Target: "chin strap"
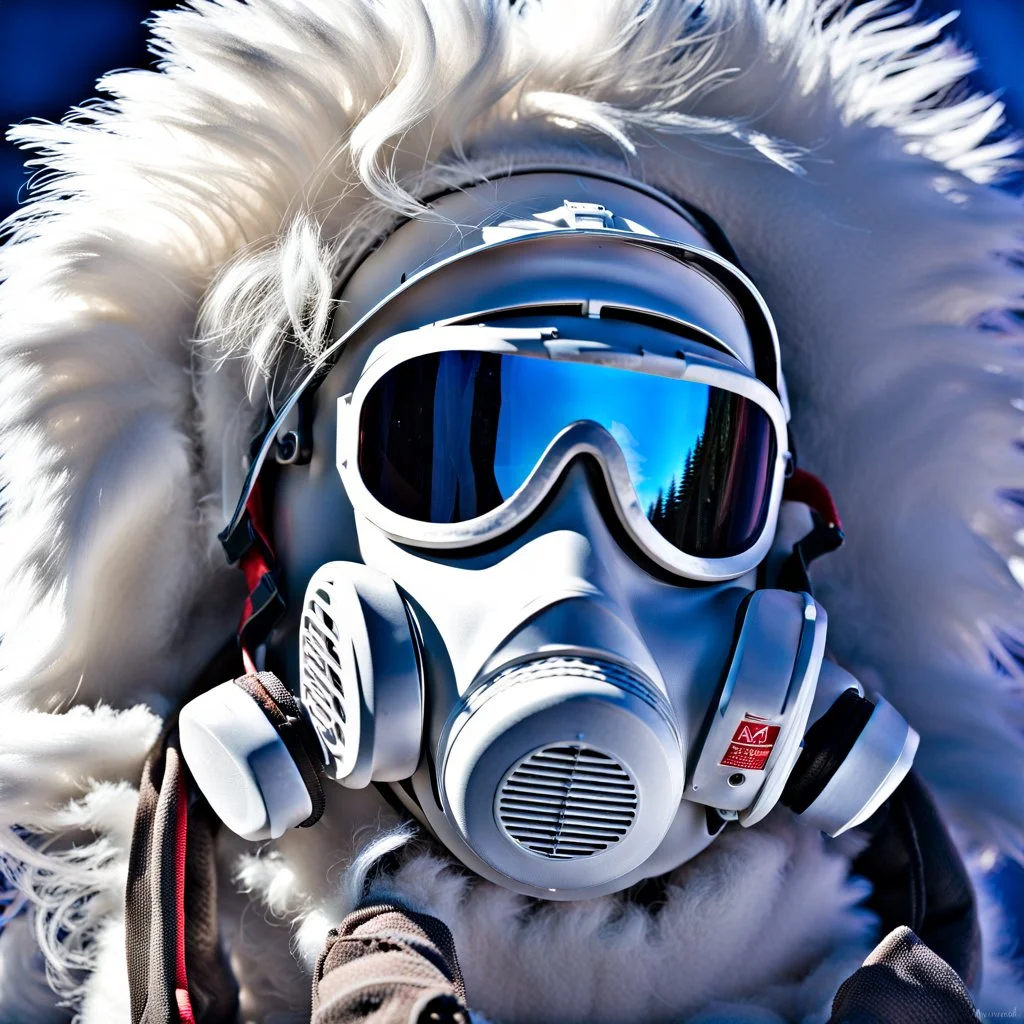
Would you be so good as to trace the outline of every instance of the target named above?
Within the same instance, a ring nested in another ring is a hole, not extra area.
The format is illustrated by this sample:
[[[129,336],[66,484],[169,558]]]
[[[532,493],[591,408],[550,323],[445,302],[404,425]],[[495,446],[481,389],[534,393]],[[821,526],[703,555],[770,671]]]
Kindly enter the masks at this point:
[[[797,468],[785,482],[782,500],[800,502],[810,507],[813,525],[812,530],[794,545],[792,552],[780,568],[776,585],[781,589],[813,594],[809,574],[809,566],[814,560],[839,548],[845,539],[839,514],[831,494],[826,486],[819,478],[804,470]]]

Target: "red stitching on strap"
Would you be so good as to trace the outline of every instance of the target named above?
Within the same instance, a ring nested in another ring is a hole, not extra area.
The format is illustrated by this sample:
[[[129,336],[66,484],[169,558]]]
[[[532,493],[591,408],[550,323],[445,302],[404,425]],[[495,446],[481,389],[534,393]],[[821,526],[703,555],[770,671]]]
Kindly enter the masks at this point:
[[[184,774],[178,776],[176,800],[175,871],[175,914],[176,918],[175,941],[175,994],[180,1024],[196,1024],[189,994],[186,966],[185,880],[186,876],[187,826],[188,800]]]

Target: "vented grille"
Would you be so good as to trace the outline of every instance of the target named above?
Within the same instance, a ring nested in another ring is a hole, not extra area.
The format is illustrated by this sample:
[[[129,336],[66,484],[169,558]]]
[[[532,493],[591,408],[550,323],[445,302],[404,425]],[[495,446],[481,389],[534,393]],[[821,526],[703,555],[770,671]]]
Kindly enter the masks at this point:
[[[334,620],[330,613],[330,598],[326,591],[318,590],[307,602],[303,615],[301,633],[302,683],[301,698],[321,743],[328,771],[332,772],[345,755],[346,700],[348,683],[344,680],[344,673],[337,649],[341,642]]]
[[[628,771],[611,757],[593,748],[576,744],[550,746],[534,752],[521,762],[507,778],[498,796],[498,821],[508,836],[521,846],[546,858],[563,860],[589,857],[622,841],[635,823],[638,800],[637,786]]]

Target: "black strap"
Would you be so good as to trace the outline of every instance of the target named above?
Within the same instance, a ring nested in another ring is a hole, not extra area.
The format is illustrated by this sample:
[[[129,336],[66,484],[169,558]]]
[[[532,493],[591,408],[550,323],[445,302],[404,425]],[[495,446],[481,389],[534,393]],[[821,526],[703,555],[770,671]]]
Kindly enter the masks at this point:
[[[794,467],[785,483],[783,500],[805,503],[810,510],[812,521],[812,530],[795,544],[791,554],[780,568],[776,582],[777,587],[795,592],[804,592],[814,595],[809,575],[809,565],[818,558],[836,550],[845,542],[842,523],[835,503],[826,485],[817,477],[805,470]]]
[[[229,563],[238,565],[245,575],[248,594],[243,610],[238,639],[247,668],[255,670],[253,656],[284,616],[286,603],[277,581],[277,563],[264,521],[262,490],[256,486],[251,492],[248,503],[238,519],[228,526],[219,536]]]
[[[873,887],[866,905],[881,918],[883,934],[905,924],[943,959],[973,989],[980,982],[982,950],[975,894],[962,860],[944,825],[932,799],[920,778],[912,770],[886,803],[864,827],[872,836],[871,842],[853,863],[854,872],[870,880]]]
[[[286,610],[286,603],[278,585],[275,571],[271,569],[262,574],[249,596],[249,606],[251,610],[239,628],[238,641],[241,648],[246,651],[254,652],[266,641],[270,634],[282,619]]]
[[[844,543],[844,535],[842,529],[835,524],[827,523],[812,508],[811,513],[813,529],[794,545],[792,552],[780,568],[776,583],[780,589],[814,594],[809,574],[809,565],[818,558],[836,550]]]

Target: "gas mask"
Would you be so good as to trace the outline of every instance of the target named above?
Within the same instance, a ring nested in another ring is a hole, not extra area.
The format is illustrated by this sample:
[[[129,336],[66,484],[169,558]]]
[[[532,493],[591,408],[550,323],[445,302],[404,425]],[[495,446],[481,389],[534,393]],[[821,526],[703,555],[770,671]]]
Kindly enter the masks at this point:
[[[229,827],[249,839],[273,838],[316,817],[308,764],[351,789],[377,784],[467,866],[486,878],[532,897],[563,900],[603,895],[674,868],[706,848],[729,822],[750,827],[781,803],[832,836],[865,821],[911,768],[918,737],[895,710],[825,658],[827,614],[809,593],[763,586],[791,459],[777,339],[766,305],[713,228],[667,196],[601,175],[534,171],[440,198],[427,216],[400,227],[342,283],[336,343],[296,389],[258,450],[226,537],[271,543],[252,517],[254,483],[271,452],[287,464],[276,479],[273,539],[290,613],[268,639],[269,658],[298,695],[267,674],[213,688],[187,705],[180,718],[182,752],[201,790]]]

